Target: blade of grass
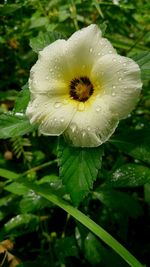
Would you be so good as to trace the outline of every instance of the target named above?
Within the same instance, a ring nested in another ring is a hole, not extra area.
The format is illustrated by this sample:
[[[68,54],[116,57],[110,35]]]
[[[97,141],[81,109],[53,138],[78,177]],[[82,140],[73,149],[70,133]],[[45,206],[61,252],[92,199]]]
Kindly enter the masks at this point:
[[[64,210],[81,223],[91,231],[102,240],[124,259],[130,266],[135,267],[141,267],[143,266],[131,253],[116,240],[106,231],[92,220],[80,211],[74,207],[72,206],[67,202],[63,200],[52,192],[51,193],[49,188],[42,187],[34,183],[29,181],[22,178],[18,178],[20,179],[17,179],[17,182],[21,183],[29,188],[33,190],[38,194],[42,196],[51,202],[58,206]]]

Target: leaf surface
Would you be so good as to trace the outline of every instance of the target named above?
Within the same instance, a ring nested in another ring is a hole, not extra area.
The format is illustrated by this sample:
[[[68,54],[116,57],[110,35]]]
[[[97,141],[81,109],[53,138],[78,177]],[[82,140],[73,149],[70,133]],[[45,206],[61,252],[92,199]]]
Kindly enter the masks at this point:
[[[101,167],[102,157],[103,153],[103,149],[102,147],[94,148],[77,148],[68,146],[64,143],[62,142],[59,147],[58,154],[60,170],[60,176],[62,179],[63,183],[66,187],[68,192],[70,195],[72,200],[75,205],[78,205],[80,202],[87,194],[93,186],[93,183],[96,179],[98,172],[98,171]]]

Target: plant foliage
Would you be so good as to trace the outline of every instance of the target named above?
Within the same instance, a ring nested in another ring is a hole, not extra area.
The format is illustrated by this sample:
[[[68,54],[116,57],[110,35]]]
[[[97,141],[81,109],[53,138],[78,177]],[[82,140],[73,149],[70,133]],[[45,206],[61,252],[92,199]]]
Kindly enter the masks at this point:
[[[71,1],[55,0],[49,1],[27,0],[3,1],[0,5],[1,22],[0,29],[0,49],[2,56],[0,60],[1,65],[0,72],[1,77],[0,90],[0,227],[0,266],[19,267],[78,266],[126,267],[130,265],[134,267],[142,266],[139,261],[145,266],[150,266],[149,250],[150,220],[150,93],[149,89],[150,73],[150,55],[149,14],[150,4],[148,0],[119,1],[113,0],[104,1],[88,0],[75,0]],[[25,111],[30,98],[28,83],[29,72],[37,57],[37,53],[46,46],[58,39],[67,38],[75,31],[92,23],[96,23],[101,29],[105,37],[109,39],[120,54],[133,58],[140,65],[143,88],[139,102],[136,108],[128,118],[120,123],[116,131],[110,140],[101,147],[88,149],[70,147],[62,138],[41,136],[38,132],[36,125],[32,126],[26,116]],[[112,235],[130,251],[134,254],[135,258],[114,241],[108,233]]]

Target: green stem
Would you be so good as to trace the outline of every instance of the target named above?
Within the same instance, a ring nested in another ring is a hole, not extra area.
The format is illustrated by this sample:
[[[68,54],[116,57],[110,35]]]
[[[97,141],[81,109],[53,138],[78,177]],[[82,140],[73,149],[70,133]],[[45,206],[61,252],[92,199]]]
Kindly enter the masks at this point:
[[[30,173],[33,172],[37,171],[41,169],[54,164],[58,162],[57,158],[56,160],[50,161],[37,166],[30,169],[24,172],[23,174],[19,175],[20,176],[25,176]]]
[[[45,198],[58,206],[64,210],[76,219],[91,231],[102,240],[109,246],[119,254],[130,266],[135,267],[143,267],[143,265],[125,248],[107,232],[88,217],[80,211],[63,200],[48,189],[46,188],[42,188],[38,185],[28,181],[23,181],[22,177],[19,181],[29,188],[33,190],[37,193]]]

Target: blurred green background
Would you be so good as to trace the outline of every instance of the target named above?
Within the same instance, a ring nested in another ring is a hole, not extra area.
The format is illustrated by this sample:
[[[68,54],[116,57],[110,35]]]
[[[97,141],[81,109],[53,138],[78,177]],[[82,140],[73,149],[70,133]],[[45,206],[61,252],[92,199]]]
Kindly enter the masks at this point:
[[[27,86],[23,87],[27,83],[31,66],[36,62],[37,54],[31,49],[38,50],[46,41],[45,36],[54,32],[54,36],[60,34],[66,38],[70,36],[73,32],[92,23],[96,23],[120,54],[138,59],[143,66],[142,78],[144,83],[140,101],[136,109],[128,119],[121,122],[115,135],[106,145],[103,160],[103,166],[94,185],[94,190],[80,203],[80,209],[108,231],[124,245],[144,264],[150,265],[150,182],[150,105],[149,72],[148,72],[150,57],[148,53],[150,49],[150,2],[146,0],[135,0],[131,1],[125,0],[104,1],[98,0],[76,0],[72,1],[56,0],[18,0],[14,1],[6,0],[0,2],[0,75],[1,79],[0,86],[0,113],[12,111],[22,88],[24,88],[23,96],[28,98],[26,91]],[[15,245],[11,253],[21,259],[19,266],[53,267],[86,266],[119,267],[128,266],[125,262],[85,228],[71,218],[66,213],[36,194],[13,181],[14,173],[22,173],[26,179],[33,181],[38,180],[42,186],[46,184],[55,189],[58,194],[68,199],[65,190],[58,176],[58,168],[55,161],[56,157],[57,137],[50,138],[39,136],[35,130],[30,134],[7,137],[6,121],[1,120],[0,138],[0,166],[1,170],[0,187],[0,240],[10,239]],[[10,265],[8,259],[4,261],[5,254],[0,248],[0,262],[4,266],[16,267],[16,263]],[[44,163],[54,161],[53,165]],[[122,139],[122,144],[116,141]]]

